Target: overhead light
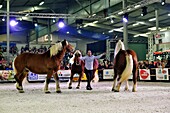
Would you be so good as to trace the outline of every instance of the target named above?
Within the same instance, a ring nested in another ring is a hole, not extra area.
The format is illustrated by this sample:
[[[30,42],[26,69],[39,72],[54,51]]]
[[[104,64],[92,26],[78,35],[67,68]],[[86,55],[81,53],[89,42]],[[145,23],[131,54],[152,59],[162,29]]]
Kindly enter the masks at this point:
[[[94,21],[93,23],[96,24],[94,23],[98,23],[98,21]]]
[[[147,28],[152,31],[156,30],[156,27],[150,27],[152,28]],[[162,28],[157,28],[160,29]]]
[[[148,33],[144,33],[147,35],[151,34],[151,32],[146,32]]]
[[[113,29],[111,30],[107,31],[110,33],[111,33],[115,30]]]
[[[19,23],[14,20],[12,20],[11,19],[10,24],[12,27],[17,25]]]
[[[137,23],[135,23],[131,26],[138,26],[139,25],[138,21]]]
[[[161,0],[161,5],[165,5],[165,0]]]
[[[147,13],[147,7],[145,5],[143,8],[142,6],[142,11],[141,16],[145,16]]]
[[[170,14],[167,15],[170,16]]]
[[[113,23],[114,23],[114,22],[113,18],[110,18],[111,21],[109,22]]]
[[[27,16],[25,17],[29,16],[28,12],[25,16]]]
[[[126,24],[128,21],[128,14],[126,12],[123,17],[123,20]]]
[[[119,15],[123,14],[123,11],[121,11],[117,14]]]
[[[101,34],[106,34],[104,32]]]
[[[136,35],[132,36],[134,37],[137,37],[141,35],[138,34]]]
[[[156,19],[157,18],[153,18],[149,19],[149,21],[155,21]]]
[[[64,19],[60,18],[59,18],[58,22],[58,26],[59,28],[63,28],[65,26],[64,21]]]
[[[160,29],[160,31],[166,31],[168,29],[166,28],[162,28],[164,29]]]
[[[4,5],[0,5],[0,10],[3,6]]]
[[[2,18],[2,21],[5,21],[5,18]]]
[[[19,18],[20,21],[24,20],[21,18],[23,17]]]
[[[145,22],[140,21],[136,23],[143,24],[144,26]]]
[[[39,25],[36,23],[33,25],[36,27]]]
[[[136,5],[135,8],[141,7],[140,6],[140,5]]]
[[[132,9],[130,8],[126,9],[129,11]]]
[[[68,34],[69,34],[69,31],[65,32]]]
[[[96,14],[91,15],[94,16],[96,16]]]
[[[44,1],[43,1],[39,3],[39,7],[40,6],[44,4]]]
[[[56,19],[51,20],[53,21],[54,24],[56,21]]]

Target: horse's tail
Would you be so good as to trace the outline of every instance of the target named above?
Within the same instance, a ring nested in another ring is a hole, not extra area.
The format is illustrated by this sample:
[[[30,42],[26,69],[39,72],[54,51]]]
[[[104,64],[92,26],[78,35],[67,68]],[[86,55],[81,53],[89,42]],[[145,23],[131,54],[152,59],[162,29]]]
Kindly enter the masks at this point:
[[[15,63],[16,57],[13,59],[12,65],[14,73],[14,76],[17,72],[17,70],[14,63]]]
[[[128,54],[124,57],[126,57],[126,65],[125,69],[122,73],[120,77],[121,77],[120,80],[120,82],[122,82],[128,79],[132,72],[133,68],[133,59],[131,54]]]

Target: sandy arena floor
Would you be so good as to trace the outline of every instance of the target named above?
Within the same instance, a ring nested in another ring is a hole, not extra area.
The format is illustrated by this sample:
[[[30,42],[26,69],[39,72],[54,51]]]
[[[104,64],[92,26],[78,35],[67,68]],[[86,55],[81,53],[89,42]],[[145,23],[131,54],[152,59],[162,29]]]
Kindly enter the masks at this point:
[[[170,113],[170,83],[154,82],[153,83],[149,82],[138,82],[138,92],[132,93],[134,92],[123,91],[124,87],[121,87],[121,91],[119,93],[111,92],[112,82],[108,81],[106,82],[100,82],[92,84],[94,90],[90,91],[85,90],[86,82],[82,82],[82,85],[80,90],[75,89],[77,82],[73,82],[73,89],[67,89],[67,83],[65,82],[60,83],[62,93],[60,94],[55,93],[55,83],[50,83],[51,94],[46,94],[42,91],[44,84],[42,83],[33,83],[25,84],[24,88],[26,93],[19,94],[15,88],[14,83],[0,83],[0,113]],[[133,83],[130,80],[130,84]],[[132,86],[130,85],[130,89]]]

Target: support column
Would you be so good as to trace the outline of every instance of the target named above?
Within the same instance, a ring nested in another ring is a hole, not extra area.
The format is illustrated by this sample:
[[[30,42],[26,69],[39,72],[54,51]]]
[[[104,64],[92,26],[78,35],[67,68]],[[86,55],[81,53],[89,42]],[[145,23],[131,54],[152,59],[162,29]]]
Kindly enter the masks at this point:
[[[39,33],[38,26],[35,27],[36,37],[36,44],[38,44]]]
[[[159,20],[158,15],[159,17],[158,9],[156,9],[155,12],[156,24],[156,34],[154,35],[157,35],[159,31]],[[159,49],[159,44],[157,44],[156,47],[156,51],[160,50]]]
[[[26,42],[28,46],[29,49],[30,47],[30,31],[28,29],[27,37],[26,38]]]
[[[9,40],[10,36],[10,24],[9,20],[10,22],[9,17],[10,4],[10,0],[7,0],[7,24],[6,22],[7,28],[7,61],[9,64],[10,60],[10,53],[9,55],[10,44]]]
[[[129,24],[123,21],[123,37],[124,41],[125,49],[128,49],[128,32],[127,25]],[[122,3],[123,9],[126,8],[127,2],[127,0],[123,0],[123,5]]]
[[[48,21],[48,43],[50,46],[51,42],[51,35],[50,37],[51,29],[51,22],[49,18]]]
[[[148,59],[149,61],[153,61],[153,35],[152,32],[149,36],[148,34]]]

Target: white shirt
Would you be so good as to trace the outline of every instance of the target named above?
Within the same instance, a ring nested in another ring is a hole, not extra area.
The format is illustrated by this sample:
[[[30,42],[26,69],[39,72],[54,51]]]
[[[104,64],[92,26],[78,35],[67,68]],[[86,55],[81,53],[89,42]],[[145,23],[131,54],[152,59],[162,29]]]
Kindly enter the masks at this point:
[[[93,65],[94,59],[98,59],[104,55],[102,54],[97,56],[91,55],[93,56],[88,56],[80,57],[81,60],[85,60],[85,68],[88,70],[93,70]]]

